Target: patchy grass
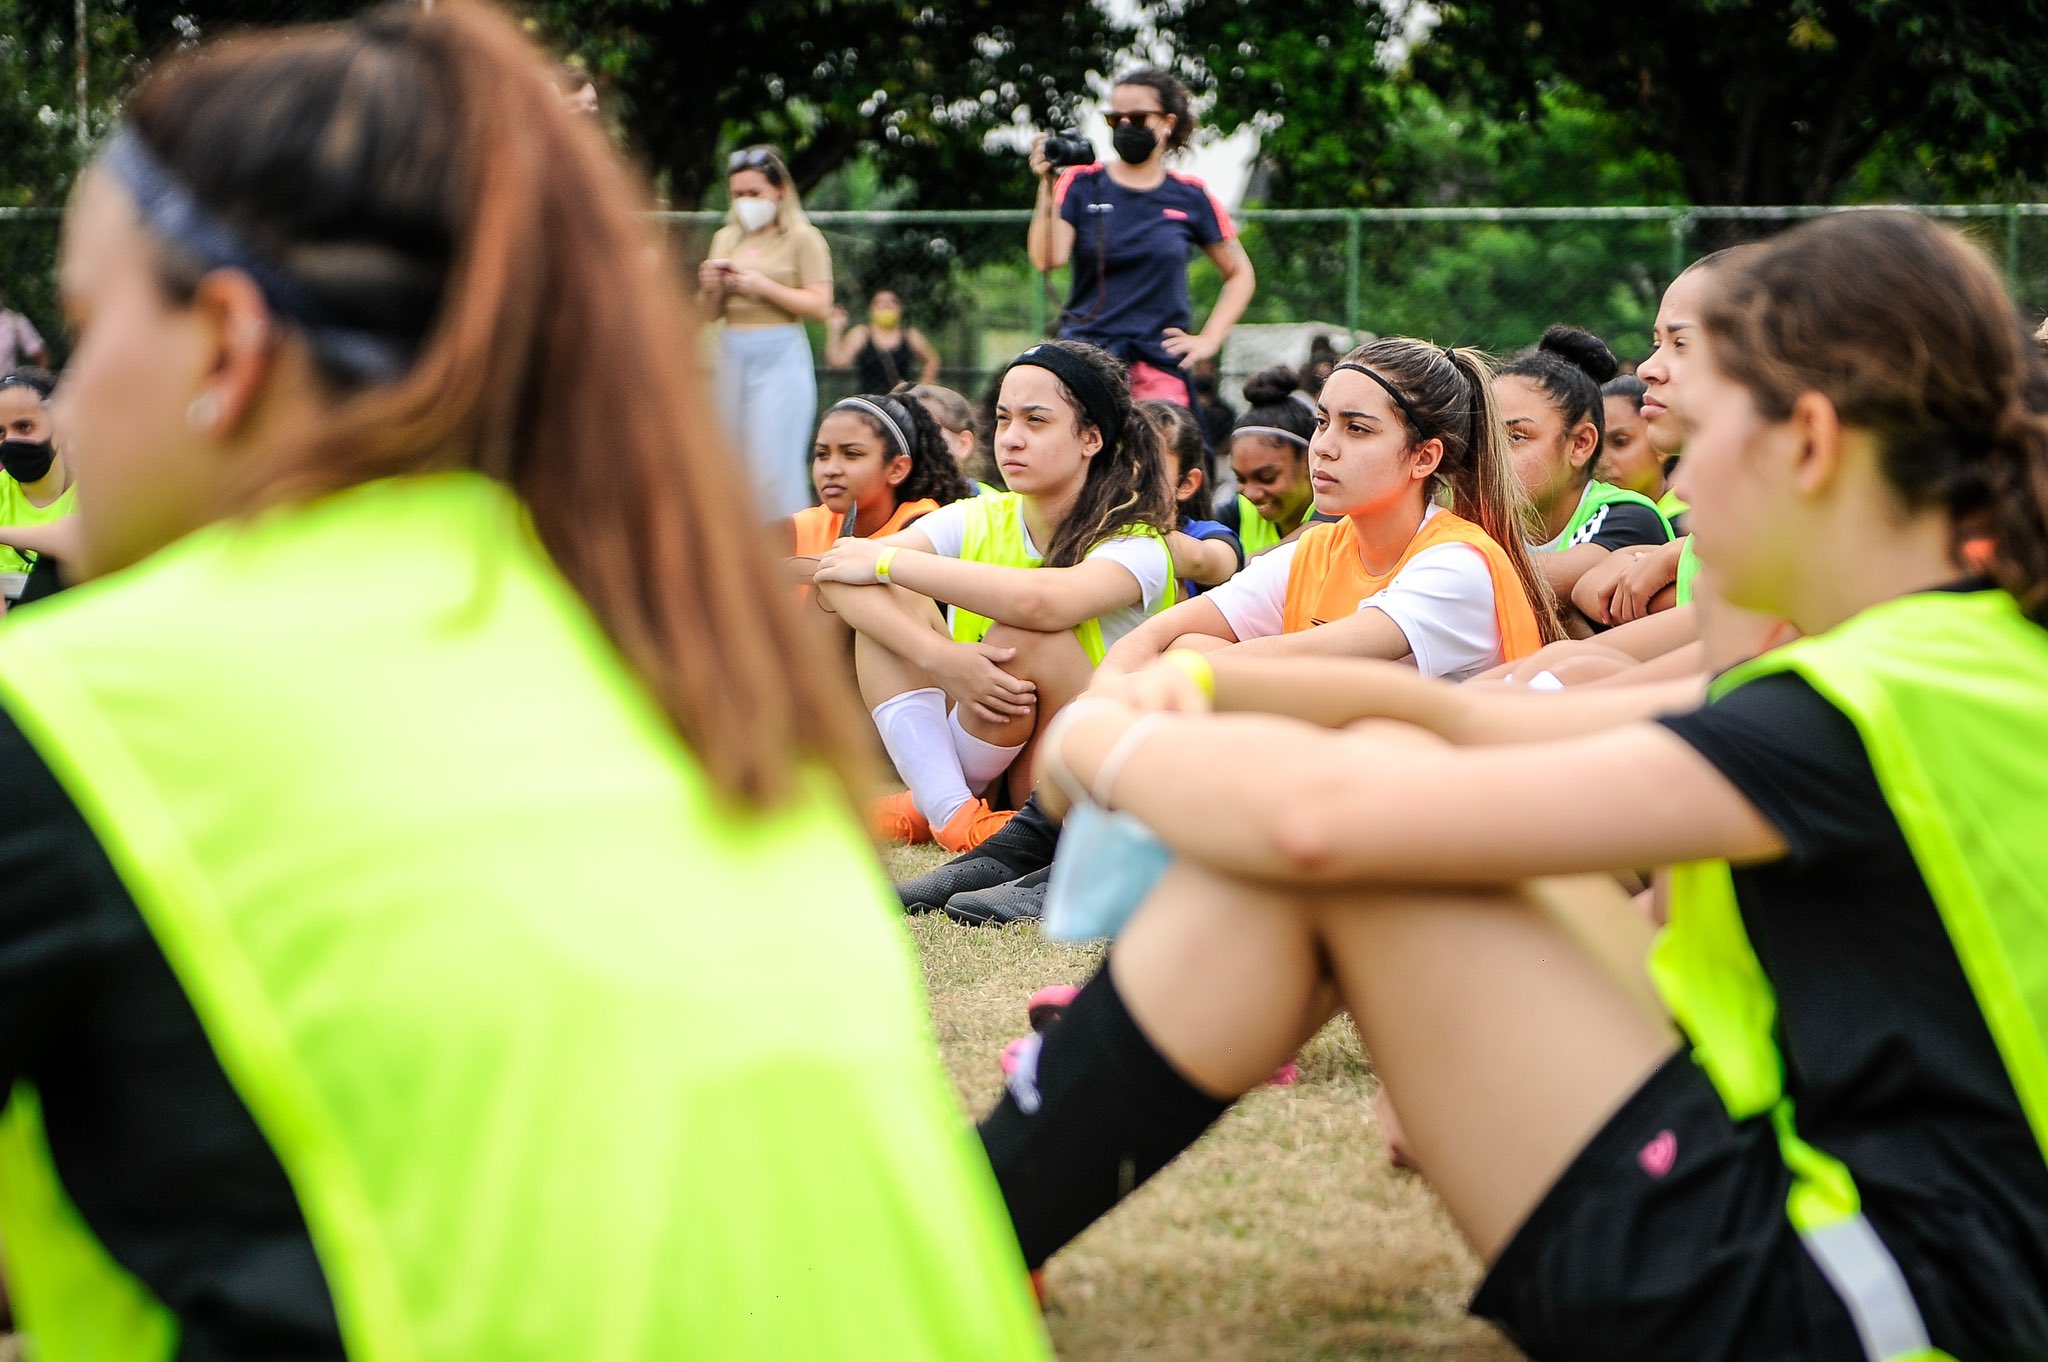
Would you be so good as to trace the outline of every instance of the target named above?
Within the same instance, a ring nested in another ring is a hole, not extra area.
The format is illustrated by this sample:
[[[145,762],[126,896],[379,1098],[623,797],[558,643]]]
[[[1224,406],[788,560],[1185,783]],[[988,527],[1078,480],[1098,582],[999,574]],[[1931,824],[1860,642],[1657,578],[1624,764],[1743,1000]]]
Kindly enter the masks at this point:
[[[1389,1168],[1369,1108],[1374,1082],[1349,1020],[1339,1019],[1303,1050],[1301,1084],[1252,1093],[1197,1146],[1055,1259],[1047,1271],[1048,1328],[1065,1359],[1457,1359],[1461,1362],[1510,1362],[1519,1355],[1495,1331],[1463,1314],[1479,1270],[1424,1183]],[[966,928],[934,915],[911,919],[911,930],[922,957],[944,1063],[968,1111],[978,1114],[991,1106],[1001,1085],[997,1059],[1002,1044],[1025,1029],[1024,1001],[1040,985],[1085,980],[1101,952],[1047,943],[1031,923],[1002,929]],[[944,858],[930,849],[894,848],[887,859],[898,878],[921,872]]]

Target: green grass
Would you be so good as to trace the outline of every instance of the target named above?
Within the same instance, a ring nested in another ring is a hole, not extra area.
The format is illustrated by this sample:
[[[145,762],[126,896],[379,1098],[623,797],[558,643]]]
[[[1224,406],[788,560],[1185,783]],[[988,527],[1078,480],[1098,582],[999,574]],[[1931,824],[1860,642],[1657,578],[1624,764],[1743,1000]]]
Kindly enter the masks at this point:
[[[1497,1333],[1462,1312],[1479,1270],[1424,1183],[1388,1165],[1371,1115],[1373,1078],[1348,1020],[1339,1019],[1303,1050],[1301,1084],[1256,1092],[1238,1105],[1202,1142],[1049,1264],[1047,1322],[1056,1347],[1065,1359],[1464,1359],[1505,1362],[1519,1356]],[[997,1057],[1002,1045],[1025,1028],[1024,1001],[1040,985],[1085,980],[1099,960],[1100,950],[1048,944],[1031,923],[999,929],[964,927],[934,915],[909,922],[924,965],[943,1060],[964,1105],[977,1117],[993,1103],[1001,1085]],[[944,859],[932,849],[895,848],[887,860],[899,879]]]

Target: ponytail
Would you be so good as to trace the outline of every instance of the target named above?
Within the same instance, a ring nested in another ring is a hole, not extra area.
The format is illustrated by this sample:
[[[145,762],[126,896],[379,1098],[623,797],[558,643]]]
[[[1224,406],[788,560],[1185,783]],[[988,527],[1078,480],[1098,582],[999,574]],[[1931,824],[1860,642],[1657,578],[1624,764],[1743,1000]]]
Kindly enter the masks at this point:
[[[330,417],[305,440],[249,459],[223,514],[308,499],[381,477],[469,467],[510,486],[525,504],[540,542],[722,796],[758,809],[798,794],[804,767],[833,771],[849,795],[862,794],[868,762],[858,710],[798,616],[794,593],[762,590],[774,574],[771,544],[754,526],[746,478],[717,431],[695,357],[694,321],[680,280],[642,214],[650,197],[591,122],[565,112],[547,77],[548,63],[508,15],[469,0],[442,0],[430,9],[392,5],[345,24],[235,37],[164,62],[129,102],[129,129],[201,207],[244,230],[326,323],[376,338],[406,358],[397,370],[368,381],[329,371]],[[171,297],[197,281],[165,250],[156,269]]]
[[[1533,609],[1543,641],[1548,644],[1566,637],[1554,593],[1535,565],[1527,543],[1537,528],[1533,506],[1514,472],[1507,433],[1496,404],[1492,370],[1484,353],[1462,346],[1447,352],[1471,393],[1468,454],[1444,471],[1443,465],[1438,472],[1451,494],[1453,512],[1479,525],[1505,552]]]

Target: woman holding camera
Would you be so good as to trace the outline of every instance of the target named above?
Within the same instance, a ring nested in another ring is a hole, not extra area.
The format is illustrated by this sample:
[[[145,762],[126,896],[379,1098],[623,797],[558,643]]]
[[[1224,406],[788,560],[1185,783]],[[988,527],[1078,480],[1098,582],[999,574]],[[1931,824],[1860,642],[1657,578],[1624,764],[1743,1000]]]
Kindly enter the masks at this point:
[[[1254,295],[1256,277],[1225,209],[1198,178],[1166,169],[1164,156],[1187,145],[1196,124],[1185,85],[1166,71],[1142,66],[1117,78],[1107,114],[1117,158],[1107,164],[1076,164],[1061,153],[1087,154],[1086,150],[1040,136],[1034,143],[1030,164],[1041,180],[1027,242],[1032,265],[1043,272],[1073,262],[1071,291],[1060,321],[1059,337],[1096,344],[1127,363],[1133,400],[1163,399],[1193,406],[1190,369],[1197,361],[1215,356]],[[1223,289],[1203,329],[1193,333],[1187,267],[1197,247],[1206,253],[1223,275]]]
[[[728,162],[729,220],[713,237],[709,257],[699,269],[699,299],[708,317],[725,321],[719,369],[720,406],[733,444],[743,452],[762,517],[784,519],[811,504],[807,456],[816,420],[816,377],[804,320],[824,321],[833,308],[831,257],[825,239],[805,216],[788,169],[773,149],[761,145],[735,151]]]

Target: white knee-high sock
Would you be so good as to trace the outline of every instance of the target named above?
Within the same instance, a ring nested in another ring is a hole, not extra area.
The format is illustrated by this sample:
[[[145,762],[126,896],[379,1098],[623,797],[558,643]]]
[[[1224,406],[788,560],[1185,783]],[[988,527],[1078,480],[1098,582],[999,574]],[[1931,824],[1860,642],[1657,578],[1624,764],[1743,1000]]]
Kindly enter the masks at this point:
[[[1009,769],[1025,745],[997,746],[968,733],[963,727],[956,708],[948,715],[952,739],[968,790],[975,792],[982,791]]]
[[[892,697],[873,709],[874,721],[885,748],[919,811],[935,827],[942,826],[972,798],[949,727],[944,690],[928,687]]]

